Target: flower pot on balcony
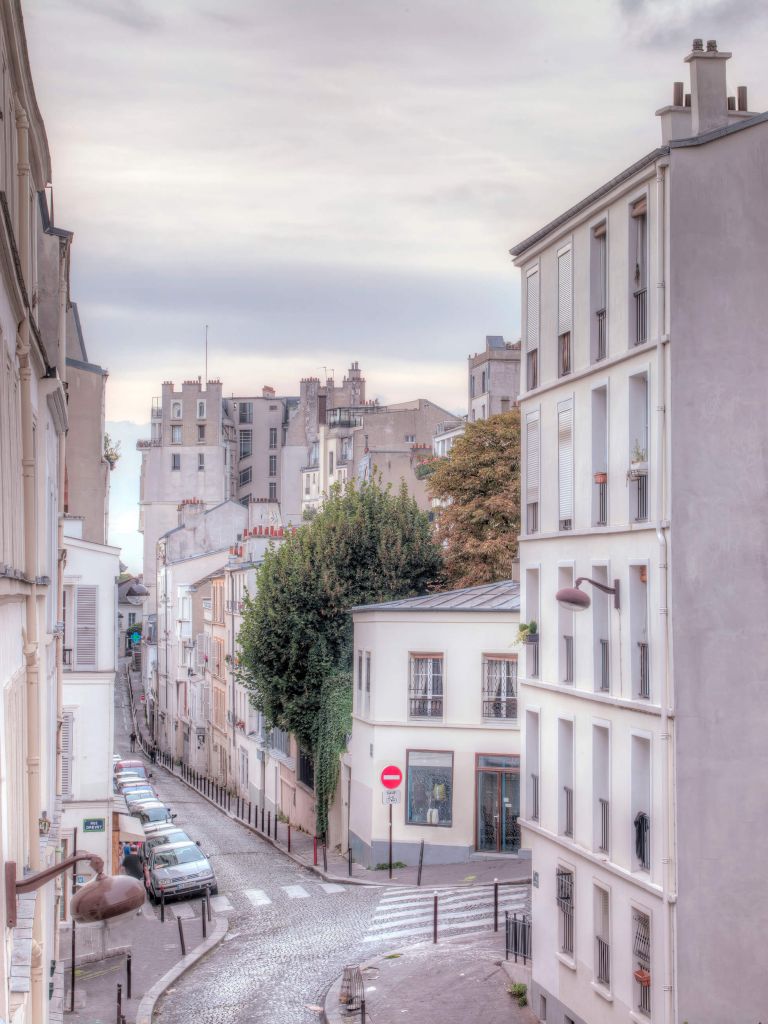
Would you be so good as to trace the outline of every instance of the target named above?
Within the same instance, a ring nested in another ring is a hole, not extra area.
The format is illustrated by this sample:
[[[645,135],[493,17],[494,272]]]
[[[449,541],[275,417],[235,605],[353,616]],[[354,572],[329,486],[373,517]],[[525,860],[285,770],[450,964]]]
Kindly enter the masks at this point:
[[[650,972],[642,968],[639,968],[634,971],[634,976],[641,986],[645,987],[649,987],[651,983],[651,977]]]
[[[642,476],[646,476],[648,471],[648,461],[632,461],[627,474],[628,479],[635,480]]]
[[[607,472],[598,472],[594,474],[594,482],[599,485],[607,484]]]

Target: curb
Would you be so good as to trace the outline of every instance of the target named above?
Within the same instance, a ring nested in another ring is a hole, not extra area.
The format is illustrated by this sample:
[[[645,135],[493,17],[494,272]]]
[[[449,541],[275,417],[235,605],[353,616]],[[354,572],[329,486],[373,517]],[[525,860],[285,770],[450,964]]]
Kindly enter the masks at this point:
[[[221,917],[216,919],[213,933],[194,950],[185,956],[164,975],[145,993],[139,1004],[136,1016],[136,1024],[152,1024],[152,1018],[156,1004],[167,988],[222,941],[228,930],[228,919]]]

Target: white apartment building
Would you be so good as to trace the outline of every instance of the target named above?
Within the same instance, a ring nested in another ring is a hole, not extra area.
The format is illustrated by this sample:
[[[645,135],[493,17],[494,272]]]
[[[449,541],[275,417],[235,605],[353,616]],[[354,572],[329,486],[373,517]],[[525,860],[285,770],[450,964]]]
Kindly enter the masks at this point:
[[[400,768],[403,778],[400,803],[393,807],[393,859],[415,865],[423,839],[425,864],[465,862],[475,853],[519,853],[520,749],[517,684],[519,605],[519,583],[507,581],[486,585],[354,608],[354,679],[353,727],[348,755],[343,759],[340,792],[343,801],[349,792],[349,839],[355,860],[370,867],[388,860],[388,808],[382,801],[381,771],[390,764]],[[342,821],[342,843],[347,844]]]
[[[523,842],[533,853],[533,957],[531,1007],[549,1024],[606,1024],[620,1021],[713,1024],[762,1020],[768,1001],[768,982],[759,957],[765,917],[761,839],[768,816],[765,678],[768,648],[763,621],[768,595],[762,552],[768,425],[764,392],[768,372],[762,299],[768,285],[768,114],[749,114],[745,88],[728,97],[725,54],[697,39],[690,54],[691,94],[676,82],[673,105],[661,109],[662,144],[511,250],[523,281],[523,531],[520,542],[523,619],[538,623],[519,673],[523,730]],[[573,610],[579,599],[575,586],[592,601],[588,610]]]
[[[64,661],[61,741],[62,757],[62,834],[73,836],[77,829],[78,845],[101,856],[114,873],[119,872],[119,862],[113,859],[113,823],[114,799],[112,788],[114,717],[114,685],[117,662],[117,580],[119,572],[119,549],[82,539],[84,521],[77,517],[67,517],[64,526],[67,559],[64,578]],[[86,862],[79,866],[79,873],[87,877],[90,869]]]

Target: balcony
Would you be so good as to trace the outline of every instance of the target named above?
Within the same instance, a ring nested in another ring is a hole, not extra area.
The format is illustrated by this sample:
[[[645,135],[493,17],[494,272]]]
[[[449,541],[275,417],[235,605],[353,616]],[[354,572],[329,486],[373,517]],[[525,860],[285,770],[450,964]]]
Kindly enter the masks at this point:
[[[517,720],[518,714],[518,701],[516,697],[504,698],[487,699],[483,701],[483,718],[494,720],[500,719],[509,720]]]
[[[606,358],[607,352],[607,333],[606,310],[601,309],[596,311],[597,333],[596,344],[595,361],[600,361]]]
[[[596,505],[595,526],[606,526],[608,519],[607,515],[608,485],[607,473],[603,471],[594,473],[594,479],[596,490]]]
[[[558,341],[558,376],[561,377],[569,375],[572,369],[571,337],[571,332],[569,331],[560,335]]]
[[[563,652],[564,665],[563,678],[563,683],[573,683],[574,673],[573,648],[573,636],[568,635],[564,635],[563,638],[564,643]]]
[[[643,288],[634,292],[634,344],[639,345],[647,342],[647,289]]]
[[[599,682],[599,690],[607,693],[610,689],[610,656],[609,641],[606,639],[599,639],[600,655]]]
[[[442,696],[420,696],[420,697],[409,697],[409,716],[413,718],[442,718],[443,712],[443,700]]]
[[[531,820],[538,821],[540,816],[539,805],[539,775],[532,773],[530,777],[531,779],[531,803],[529,815]]]
[[[528,636],[525,640],[526,652],[527,652],[526,669],[529,678],[539,678],[539,633]]]
[[[564,819],[563,834],[568,837],[573,837],[573,789],[568,786],[564,786]]]
[[[647,642],[639,642],[637,646],[639,651],[639,689],[638,696],[643,699],[650,699],[649,659],[649,651]]]
[[[598,802],[600,818],[600,835],[598,847],[599,851],[606,854],[609,854],[610,816],[610,808],[609,801],[603,798],[599,798]]]
[[[610,986],[610,948],[608,943],[603,939],[598,936],[596,939],[596,974],[598,982],[606,986]]]

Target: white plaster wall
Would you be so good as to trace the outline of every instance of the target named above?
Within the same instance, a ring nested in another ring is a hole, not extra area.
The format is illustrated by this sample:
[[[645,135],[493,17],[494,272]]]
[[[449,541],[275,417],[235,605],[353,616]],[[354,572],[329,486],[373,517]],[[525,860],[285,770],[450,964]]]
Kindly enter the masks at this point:
[[[92,585],[98,586],[97,652],[97,672],[115,672],[115,662],[117,635],[117,590],[116,579],[119,574],[119,548],[95,544],[65,535],[65,544],[67,555],[64,580],[65,586]],[[74,610],[71,609],[68,629],[74,627]]]

